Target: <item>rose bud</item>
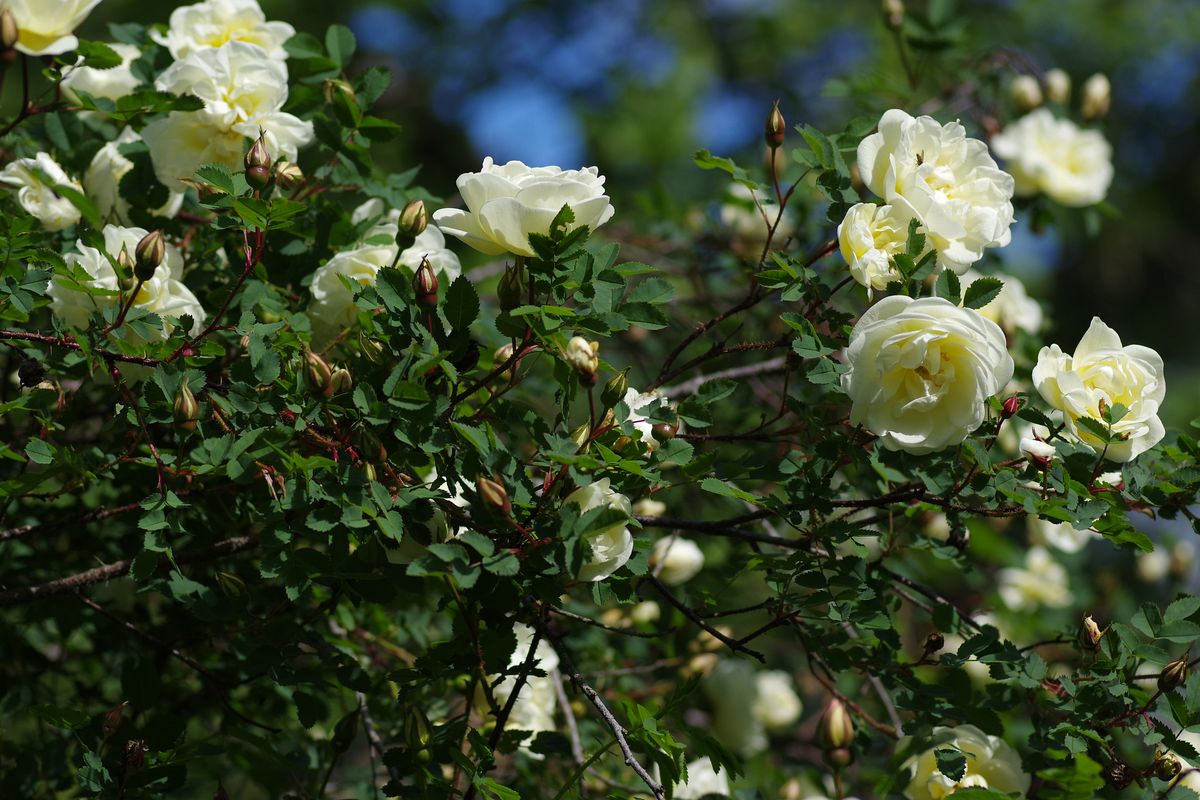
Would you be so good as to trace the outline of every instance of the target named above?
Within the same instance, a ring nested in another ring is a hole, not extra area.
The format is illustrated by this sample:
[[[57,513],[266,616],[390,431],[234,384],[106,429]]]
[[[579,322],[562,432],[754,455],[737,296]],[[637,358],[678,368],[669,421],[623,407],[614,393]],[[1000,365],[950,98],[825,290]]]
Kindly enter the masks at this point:
[[[512,343],[508,343],[499,347],[495,352],[493,358],[493,362],[496,367],[506,364],[512,359],[515,351],[514,347]],[[511,381],[513,377],[514,373],[515,364],[511,364],[499,374],[499,377],[506,381]]]
[[[424,202],[419,199],[408,202],[402,211],[398,220],[396,239],[397,244],[402,250],[411,246],[417,237],[425,231],[428,223],[428,217]]]
[[[678,423],[658,423],[652,426],[652,434],[654,438],[660,442],[664,442],[674,438],[677,434],[679,429]]]
[[[1159,756],[1154,763],[1154,773],[1157,778],[1165,782],[1171,781],[1181,772],[1182,765],[1179,759],[1173,754],[1167,753]]]
[[[135,246],[134,273],[139,282],[144,282],[150,280],[158,267],[164,259],[166,254],[164,237],[160,230],[148,232]]]
[[[353,387],[353,381],[350,371],[344,367],[340,367],[332,371],[329,385],[330,395],[334,395],[350,391]]]
[[[328,363],[317,353],[310,351],[305,354],[306,363],[305,372],[310,389],[316,395],[323,397],[328,397],[330,392],[332,373]]]
[[[271,179],[271,157],[266,147],[264,137],[260,134],[244,158],[245,176],[247,183],[254,188],[260,190],[266,187]]]
[[[1063,69],[1055,68],[1046,72],[1043,78],[1046,89],[1046,95],[1050,101],[1057,104],[1064,105],[1069,101],[1071,89],[1071,79]]]
[[[1014,78],[1010,87],[1010,91],[1014,101],[1018,108],[1023,111],[1029,111],[1041,105],[1043,101],[1042,92],[1036,78],[1030,75],[1019,75]]]
[[[199,415],[199,409],[198,404],[186,381],[181,382],[174,402],[173,415],[176,424],[180,429],[190,431],[195,429]]]
[[[836,697],[830,700],[823,713],[818,724],[817,737],[818,744],[826,751],[848,748],[853,741],[854,733],[854,727],[849,711],[841,700]]]
[[[893,29],[898,29],[902,24],[905,13],[905,9],[901,0],[883,0],[882,5],[882,9],[885,19],[886,24]]]
[[[436,307],[438,302],[438,290],[439,286],[437,278],[431,265],[427,258],[423,257],[413,279],[413,286],[416,297],[418,303],[427,307]]]
[[[1025,437],[1020,440],[1019,448],[1021,452],[1040,467],[1046,468],[1055,457],[1057,452],[1054,446],[1036,437]]]
[[[624,398],[629,386],[627,375],[629,369],[627,368],[609,379],[604,388],[601,395],[601,401],[604,407],[609,408],[613,407]]]
[[[923,644],[923,651],[926,656],[939,651],[945,646],[945,639],[943,634],[937,631],[929,633]]]
[[[776,99],[766,121],[764,136],[767,146],[773,150],[782,146],[785,140],[786,132],[786,122],[779,108],[779,101]]]
[[[0,48],[7,51],[13,49],[19,39],[19,28],[13,15],[9,9],[5,8],[0,13]]]
[[[522,304],[523,288],[521,278],[521,270],[513,267],[507,267],[500,280],[497,289],[497,299],[502,310],[510,311]]]
[[[1086,615],[1082,620],[1078,637],[1078,640],[1081,646],[1088,650],[1095,651],[1099,651],[1101,640],[1104,633],[1090,615]]]
[[[136,261],[129,253],[127,245],[123,243],[122,248],[116,259],[117,264],[124,268],[128,274],[132,274],[136,266]]]
[[[1168,664],[1160,673],[1157,683],[1159,689],[1164,692],[1168,692],[1182,685],[1187,679],[1190,669],[1186,655]]]
[[[590,387],[596,384],[599,365],[598,354],[599,342],[590,342],[582,337],[575,336],[569,341],[565,353],[566,360],[575,370],[579,377],[582,384]]]
[[[1002,419],[1008,419],[1016,414],[1020,407],[1020,399],[1018,395],[1013,395],[1003,400],[1002,411]]]
[[[290,190],[301,184],[305,178],[304,173],[298,165],[292,162],[282,161],[275,166],[274,173],[274,178],[276,185],[285,190]]]
[[[1103,73],[1096,73],[1085,82],[1082,89],[1081,112],[1085,119],[1092,120],[1104,117],[1108,113],[1111,103],[1111,85],[1108,78]]]
[[[491,509],[507,516],[511,510],[511,502],[504,486],[500,483],[481,474],[476,481],[477,492],[482,502]]]

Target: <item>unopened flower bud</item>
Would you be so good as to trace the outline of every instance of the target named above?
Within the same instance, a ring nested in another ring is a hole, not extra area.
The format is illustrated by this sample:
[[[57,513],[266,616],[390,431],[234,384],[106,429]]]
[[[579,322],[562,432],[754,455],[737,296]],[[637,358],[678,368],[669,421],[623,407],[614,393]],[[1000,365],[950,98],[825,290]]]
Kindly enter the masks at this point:
[[[934,631],[927,635],[923,645],[923,651],[926,656],[942,650],[945,645],[945,639],[943,633]]]
[[[652,430],[652,434],[655,439],[660,442],[665,442],[673,438],[678,434],[679,427],[678,423],[658,423],[653,425]]]
[[[786,122],[779,108],[779,101],[776,99],[766,121],[764,135],[767,146],[773,150],[783,145],[786,135]]]
[[[578,427],[570,434],[570,438],[581,448],[589,441],[591,433],[591,428],[590,423],[585,422]]]
[[[182,381],[175,399],[173,409],[173,417],[178,427],[183,430],[194,430],[199,418],[199,406],[186,381]]]
[[[1019,445],[1019,450],[1038,466],[1044,468],[1048,467],[1057,454],[1056,448],[1052,445],[1039,439],[1035,436],[1021,438]]]
[[[107,738],[113,734],[119,727],[122,720],[124,710],[128,705],[128,701],[124,701],[112,708],[105,714],[102,726],[103,737]]]
[[[1104,117],[1108,113],[1111,103],[1111,85],[1108,78],[1103,73],[1095,73],[1085,82],[1082,89],[1081,112],[1085,119],[1092,120]]]
[[[628,368],[609,378],[601,394],[601,401],[604,407],[609,408],[613,407],[624,398],[629,387],[628,376],[627,378]]]
[[[382,343],[364,334],[360,333],[359,338],[359,343],[360,349],[364,357],[370,362],[377,365],[382,360],[384,353],[384,348]]]
[[[1186,655],[1171,662],[1161,671],[1157,683],[1159,689],[1164,692],[1168,692],[1180,686],[1186,681],[1190,669],[1187,656]]]
[[[1071,91],[1071,79],[1065,71],[1059,68],[1055,68],[1047,71],[1043,77],[1047,98],[1051,102],[1063,105],[1068,103]]]
[[[898,29],[904,21],[905,9],[902,0],[883,0],[882,5],[882,9],[886,24],[893,29]]]
[[[817,737],[818,743],[824,750],[829,751],[849,747],[853,741],[854,733],[854,728],[851,716],[843,701],[835,697],[829,701],[818,724]]]
[[[523,292],[521,268],[507,267],[498,284],[497,291],[497,299],[502,310],[509,311],[521,305]]]
[[[495,352],[493,358],[494,365],[498,367],[509,362],[512,358],[515,351],[514,347],[512,343],[508,343],[499,347]],[[515,364],[511,364],[499,374],[499,377],[507,381],[511,381],[514,374]]]
[[[149,748],[143,740],[131,740],[126,743],[124,754],[122,759],[125,769],[129,772],[139,770],[144,766],[145,760],[145,754]]]
[[[504,486],[500,483],[483,475],[478,475],[476,483],[477,492],[482,502],[493,510],[507,516],[511,510],[511,502]]]
[[[274,169],[274,179],[277,186],[284,190],[289,190],[293,189],[302,183],[305,178],[304,173],[298,165],[292,162],[282,161],[277,164]]]
[[[128,274],[132,274],[136,266],[136,262],[133,256],[129,253],[127,245],[123,243],[122,248],[116,259],[117,264],[124,268]]]
[[[1107,766],[1104,771],[1104,779],[1107,784],[1113,788],[1121,790],[1129,786],[1134,781],[1134,774],[1131,768],[1123,762],[1115,761]]]
[[[853,763],[854,757],[853,752],[848,748],[836,748],[825,751],[825,760],[827,764],[836,769],[841,769]]]
[[[218,585],[221,590],[229,599],[239,601],[245,600],[248,596],[246,585],[244,580],[238,576],[226,571],[218,570],[216,573],[216,578]]]
[[[960,526],[952,530],[947,540],[949,544],[961,552],[966,550],[970,542],[970,534],[969,529]]]
[[[432,733],[429,721],[422,710],[415,705],[409,707],[404,720],[403,733],[406,746],[409,751],[416,754],[420,761],[429,762],[431,755],[429,749],[432,738]]]
[[[1002,419],[1008,419],[1014,416],[1020,408],[1020,399],[1018,395],[1012,395],[1004,400],[1002,406]]]
[[[1041,105],[1043,101],[1042,91],[1037,79],[1030,75],[1019,75],[1013,79],[1010,88],[1012,97],[1017,107],[1023,111],[1029,111]]]
[[[599,342],[590,342],[582,337],[576,336],[569,341],[566,350],[566,360],[574,368],[584,386],[594,386],[597,381],[597,373],[599,366],[598,352],[599,348]]]
[[[397,244],[402,250],[412,246],[413,242],[425,231],[428,223],[428,218],[424,201],[417,199],[409,202],[402,211],[398,220],[396,239]]]
[[[1174,755],[1170,753],[1166,753],[1161,755],[1154,761],[1154,772],[1156,777],[1160,780],[1167,782],[1173,779],[1179,774],[1182,769],[1182,765],[1179,759]]]
[[[423,257],[419,266],[413,278],[413,286],[416,297],[418,303],[427,307],[436,307],[438,302],[438,281],[431,264],[427,258]]]
[[[340,367],[332,371],[330,381],[329,391],[330,395],[335,395],[350,391],[353,387],[353,381],[351,373],[344,367]]]
[[[1085,649],[1092,651],[1098,651],[1104,633],[1090,615],[1086,615],[1082,620],[1078,636],[1078,642]]]
[[[332,372],[327,362],[315,352],[310,351],[305,354],[305,374],[310,390],[316,395],[322,397],[328,397],[331,384]]]
[[[144,282],[150,280],[158,267],[164,260],[166,253],[166,244],[162,233],[158,229],[144,235],[135,247],[134,272],[138,280]]]
[[[8,8],[4,8],[0,13],[0,47],[4,50],[11,50],[15,46],[19,39],[19,35],[20,31],[14,16]]]
[[[633,439],[625,434],[617,438],[613,443],[612,447],[613,451],[619,454],[623,454],[633,443]]]
[[[271,158],[261,134],[256,140],[244,158],[245,176],[247,183],[254,188],[260,190],[266,187],[271,179]]]

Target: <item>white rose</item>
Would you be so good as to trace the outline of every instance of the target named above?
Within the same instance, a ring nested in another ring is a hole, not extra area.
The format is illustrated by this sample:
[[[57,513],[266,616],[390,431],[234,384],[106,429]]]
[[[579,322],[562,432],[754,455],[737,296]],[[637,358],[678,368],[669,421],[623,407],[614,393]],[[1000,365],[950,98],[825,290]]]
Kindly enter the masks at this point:
[[[770,732],[784,732],[798,720],[803,710],[803,706],[796,692],[793,677],[786,671],[765,671],[757,674],[755,680],[757,696],[752,708],[752,712]]]
[[[270,59],[261,47],[235,39],[218,48],[197,50],[171,65],[154,83],[159,90],[177,94],[191,94],[203,100],[209,123],[228,132],[236,132],[245,137],[257,138],[261,129],[270,157],[295,160],[298,148],[313,140],[313,125],[281,110],[288,97],[288,75],[285,63]]]
[[[511,253],[520,256],[533,256],[534,252],[529,242],[529,234],[548,235],[551,223],[564,205],[569,205],[576,216],[568,231],[584,226],[594,230],[612,217],[613,209],[603,187],[605,180],[596,167],[565,171],[556,166],[530,167],[516,160],[498,166],[487,156],[480,172],[461,174],[456,182],[467,209],[439,209],[432,218],[444,232],[457,237],[476,250],[489,255]]]
[[[1139,553],[1136,560],[1136,572],[1140,580],[1147,583],[1154,583],[1164,578],[1169,574],[1171,562],[1170,555],[1161,548],[1157,548],[1150,552]]]
[[[666,503],[646,497],[640,499],[633,504],[633,512],[638,515],[659,517],[664,515],[667,510]]]
[[[1031,436],[1020,439],[1019,448],[1022,453],[1036,462],[1050,462],[1056,457],[1057,451],[1053,445],[1040,439]]]
[[[769,223],[774,224],[779,214],[779,205],[760,196],[756,206],[751,190],[739,183],[732,183],[727,190],[727,201],[720,206],[719,213],[720,222],[742,240],[760,251],[765,242]],[[790,217],[786,214],[780,220],[772,240],[776,246],[782,245],[794,232],[794,225]],[[755,252],[756,257],[760,254]]]
[[[554,718],[557,706],[557,695],[553,683],[555,679],[552,673],[558,668],[559,660],[552,646],[545,639],[541,639],[535,652],[533,666],[548,674],[544,676],[529,675],[512,707],[505,727],[509,730],[529,731],[529,735],[522,740],[522,745],[527,746],[539,732],[556,730]],[[509,660],[509,667],[520,671],[528,658],[534,635],[534,629],[519,623],[514,626],[517,639],[517,646]],[[518,680],[518,675],[508,675],[493,688],[493,695],[498,705],[503,708],[509,700]]]
[[[140,137],[132,128],[125,128],[117,138],[103,146],[95,155],[84,176],[83,185],[87,195],[93,202],[101,218],[106,219],[111,216],[121,223],[130,222],[130,203],[119,193],[121,179],[133,169],[133,163],[119,151],[121,145],[139,141]],[[152,215],[170,218],[177,214],[184,199],[183,191],[169,191],[167,201],[157,209],[150,211]]]
[[[1025,115],[993,138],[992,145],[996,153],[1004,159],[1015,180],[1016,194],[1024,196],[1041,192],[1062,205],[1074,207],[1088,206],[1100,202],[1106,195],[1114,175],[1111,146],[1099,131],[1081,128],[1068,119],[1059,119],[1048,109],[1042,108]]]
[[[83,21],[101,0],[5,0],[4,6],[13,16],[19,30],[19,37],[14,49],[29,55],[58,55],[78,48],[78,40],[72,33]]]
[[[931,245],[938,250],[938,264],[960,273],[981,257],[985,249],[1008,245],[1013,217],[1013,178],[998,168],[983,142],[966,136],[964,128],[956,121],[943,126],[929,116],[914,118],[900,109],[891,109],[882,116],[877,132],[860,142],[857,153],[859,170],[868,188],[891,205],[900,206],[921,220]]]
[[[22,208],[40,221],[46,230],[59,231],[78,223],[82,214],[68,199],[55,191],[54,186],[64,184],[82,192],[82,186],[72,178],[46,152],[40,152],[33,158],[23,158],[12,161],[0,171],[0,184],[17,189],[17,199]],[[35,174],[34,170],[42,174]]]
[[[678,537],[666,537],[655,542],[650,556],[650,564],[658,570],[657,575],[665,584],[675,586],[680,585],[692,579],[703,568],[705,559],[703,552],[694,542]]]
[[[709,794],[724,795],[728,796],[731,791],[727,774],[723,772],[717,772],[709,758],[703,758],[686,764],[687,779],[673,787],[673,797],[677,800],[700,800]]]
[[[120,65],[106,69],[99,69],[83,66],[72,67],[61,82],[61,86],[68,97],[77,98],[76,91],[82,91],[94,97],[116,100],[133,92],[141,82],[132,72],[131,65],[139,56],[141,52],[137,46],[123,43],[110,43],[109,46],[123,59]]]
[[[591,549],[591,559],[583,565],[578,576],[579,580],[592,582],[605,579],[625,564],[632,556],[634,539],[622,520],[588,534],[587,542]],[[631,514],[631,505],[628,498],[612,489],[608,477],[577,489],[566,497],[564,502],[578,505],[581,514],[601,506],[621,511],[627,515]]]
[[[864,313],[852,331],[844,359],[850,370],[842,377],[842,387],[852,400],[851,424],[862,424],[878,436],[886,448],[925,455],[960,443],[984,421],[987,398],[995,394],[1012,376],[1014,365],[999,326],[972,310],[958,307],[941,298],[912,299],[903,295],[885,298]]]
[[[288,57],[282,45],[296,33],[291,25],[284,22],[268,21],[256,0],[207,0],[192,5],[176,8],[171,14],[167,32],[151,31],[151,38],[168,49],[174,59],[181,59],[198,50],[218,48],[231,40],[253,44],[262,48],[270,59],[282,60]]]
[[[106,254],[114,258],[125,248],[131,255],[147,231],[141,228],[106,225],[103,231],[105,253],[80,241],[76,243],[77,253],[67,253],[64,258],[68,264],[80,267],[91,276],[90,286],[107,290],[113,294],[91,295],[77,289],[64,277],[57,275],[51,278],[48,288],[53,313],[71,327],[87,328],[90,316],[102,307],[119,303],[119,280]],[[165,339],[173,327],[171,321],[187,314],[193,319],[190,331],[193,336],[201,330],[205,313],[197,298],[182,282],[183,259],[175,245],[167,244],[164,258],[150,279],[142,284],[132,306],[153,313],[164,319],[160,338]]]
[[[998,591],[1002,600],[1009,609],[1014,611],[1033,610],[1043,607],[1060,608],[1070,605],[1072,598],[1066,570],[1042,547],[1036,546],[1027,549],[1024,567],[1003,569],[999,573]]]
[[[398,265],[405,266],[414,271],[419,268],[423,259],[427,259],[434,271],[447,281],[452,281],[461,274],[461,264],[456,254],[445,246],[445,237],[436,226],[427,226],[411,245],[399,254]],[[368,220],[376,220],[363,237],[364,243],[374,243],[384,239],[394,242],[398,231],[398,221],[402,210],[390,209],[384,215],[384,202],[378,198],[373,198],[358,206],[352,213],[352,222],[359,224]]]
[[[906,251],[909,224],[913,217],[908,208],[902,205],[877,205],[873,203],[859,203],[850,208],[837,230],[841,254],[848,264],[851,276],[868,290],[868,297],[872,296],[874,290],[884,290],[892,282],[901,280],[902,276],[893,266],[891,258]]]
[[[713,711],[710,728],[712,735],[725,746],[745,757],[750,757],[766,749],[769,743],[764,724],[752,711],[758,698],[755,668],[745,661],[736,659],[722,659],[716,663],[702,685]]]
[[[1029,297],[1025,287],[1019,279],[1011,275],[997,274],[993,276],[1002,281],[1003,287],[998,296],[979,310],[982,315],[996,323],[1004,330],[1009,333],[1020,330],[1036,334],[1041,328],[1043,320],[1043,312],[1037,301]],[[960,282],[964,292],[970,284],[984,276],[970,268],[961,275]]]
[[[989,789],[1002,793],[1019,792],[1022,797],[1032,784],[1029,775],[1022,771],[1020,756],[1014,749],[999,737],[988,735],[973,725],[965,724],[953,728],[939,727],[934,729],[935,745],[923,753],[908,760],[905,765],[912,777],[904,795],[912,800],[941,800],[961,788],[976,787]],[[940,749],[956,749],[965,756],[966,766],[961,780],[955,781],[938,771],[935,751]]]
[[[379,270],[390,265],[395,256],[396,249],[394,245],[366,245],[336,254],[314,272],[310,290],[314,301],[309,312],[320,339],[328,338],[340,330],[353,324],[358,311],[352,290],[346,287],[340,277],[344,277],[357,284],[374,286]]]
[[[147,124],[141,134],[148,148],[157,179],[174,192],[185,192],[188,186],[182,180],[192,178],[199,167],[208,164],[221,164],[233,171],[241,169],[245,138],[241,133],[224,128],[220,120],[204,111],[190,112],[174,111]]]
[[[1088,330],[1078,344],[1073,355],[1064,354],[1057,344],[1042,348],[1032,374],[1033,383],[1044,400],[1062,413],[1068,431],[1113,461],[1127,462],[1158,443],[1166,433],[1157,413],[1166,393],[1162,359],[1153,349],[1137,345],[1123,346],[1117,333],[1095,316]],[[1127,410],[1126,415],[1113,425],[1113,433],[1122,439],[1109,444],[1106,449],[1097,437],[1080,426],[1077,421],[1083,416],[1102,421],[1101,403],[1110,408],[1121,403]]]
[[[594,375],[599,367],[598,350],[599,346],[598,342],[591,342],[581,336],[576,336],[569,339],[565,352],[565,358],[568,364],[578,372]]]
[[[629,408],[629,415],[623,421],[631,422],[640,435],[640,441],[646,446],[648,454],[658,448],[660,443],[653,435],[654,424],[647,415],[652,407],[664,401],[662,395],[656,391],[644,393],[630,387],[621,401]],[[641,409],[647,409],[644,413]]]
[[[1035,545],[1044,545],[1068,553],[1075,553],[1085,548],[1089,542],[1104,538],[1098,532],[1090,529],[1078,530],[1070,523],[1058,523],[1042,519],[1032,514],[1029,518],[1030,538]]]

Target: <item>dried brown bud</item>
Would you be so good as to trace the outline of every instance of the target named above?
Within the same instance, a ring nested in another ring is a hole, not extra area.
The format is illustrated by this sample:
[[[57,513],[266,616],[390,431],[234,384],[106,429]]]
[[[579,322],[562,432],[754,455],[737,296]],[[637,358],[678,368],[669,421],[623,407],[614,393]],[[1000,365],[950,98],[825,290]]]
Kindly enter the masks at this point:
[[[144,741],[140,740],[131,740],[126,743],[123,759],[125,769],[131,772],[141,769],[144,765],[145,761],[145,757],[148,747]]]
[[[767,146],[773,150],[783,145],[786,135],[786,122],[779,108],[779,101],[776,99],[766,121],[764,135]]]
[[[274,179],[277,186],[284,190],[290,190],[295,188],[301,184],[305,179],[305,175],[299,166],[293,162],[281,161],[274,167]]]
[[[271,157],[262,135],[260,135],[249,150],[244,158],[245,176],[248,184],[256,189],[264,189],[271,180]]]
[[[944,636],[941,632],[935,631],[928,634],[923,645],[923,649],[925,656],[942,650],[945,645],[945,640]]]
[[[134,272],[137,279],[143,282],[150,280],[166,255],[166,244],[162,232],[157,229],[144,235],[135,247]]]
[[[1168,692],[1182,685],[1187,679],[1190,669],[1187,654],[1169,663],[1160,673],[1157,683],[1159,689],[1164,692]]]
[[[195,429],[199,416],[199,406],[186,381],[182,381],[175,399],[173,409],[173,416],[176,424],[180,429],[190,431]]]
[[[418,303],[428,307],[436,307],[438,302],[438,292],[439,284],[435,273],[428,259],[423,257],[413,279],[413,286],[416,297]]]
[[[353,387],[353,381],[352,376],[348,369],[344,367],[340,367],[332,371],[329,388],[329,395],[334,395],[350,391]]]
[[[332,373],[328,363],[317,353],[310,351],[305,354],[305,374],[311,393],[321,397],[328,397],[330,392]]]
[[[0,13],[0,48],[7,50],[12,50],[19,40],[19,35],[20,31],[14,16],[8,8],[4,8]]]
[[[511,503],[504,485],[488,477],[481,475],[476,480],[477,492],[482,502],[491,509],[507,516],[511,510]]]
[[[1091,651],[1095,651],[1099,650],[1101,641],[1104,633],[1090,615],[1086,615],[1081,622],[1078,638],[1079,643],[1083,648]]]
[[[1116,761],[1108,765],[1104,771],[1104,778],[1107,784],[1112,787],[1119,790],[1126,788],[1133,782],[1134,778],[1133,770],[1126,764],[1120,761]]]
[[[1154,773],[1157,778],[1165,782],[1170,781],[1176,777],[1182,769],[1182,765],[1179,759],[1171,753],[1159,754],[1154,763]]]
[[[848,710],[843,702],[835,697],[829,701],[818,724],[817,736],[818,744],[826,751],[848,748],[852,743],[854,735],[854,728],[852,719]]]

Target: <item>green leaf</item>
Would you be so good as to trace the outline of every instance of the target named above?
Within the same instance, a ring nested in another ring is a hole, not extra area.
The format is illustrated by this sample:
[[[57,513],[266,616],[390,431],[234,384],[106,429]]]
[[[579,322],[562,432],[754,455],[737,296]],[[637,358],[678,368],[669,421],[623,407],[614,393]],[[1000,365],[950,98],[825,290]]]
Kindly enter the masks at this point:
[[[914,218],[910,221],[906,241],[906,254],[915,259],[921,255],[925,248],[926,244],[926,236],[920,232],[921,224],[919,219]]]
[[[935,755],[938,771],[955,782],[960,781],[966,773],[966,757],[961,751],[950,749],[936,749]]]
[[[348,27],[341,25],[331,25],[326,32],[325,45],[331,59],[340,67],[344,67],[348,64],[356,49],[356,37]]]
[[[105,43],[96,41],[87,41],[80,40],[75,50],[83,59],[82,66],[100,70],[106,70],[122,65],[123,59],[112,47]]]
[[[469,279],[464,275],[459,275],[448,289],[444,310],[446,318],[455,334],[465,334],[472,322],[478,317],[480,309],[478,294]]]
[[[935,290],[937,295],[946,299],[954,305],[960,304],[961,300],[961,288],[959,279],[956,273],[949,269],[944,269],[939,276],[935,286]]]
[[[28,458],[34,463],[46,465],[52,463],[54,459],[54,449],[47,443],[39,439],[32,439],[26,444],[25,452]]]
[[[990,277],[976,279],[970,284],[963,297],[963,304],[964,308],[978,309],[987,305],[997,298],[1003,288],[1003,283],[998,279]]]

